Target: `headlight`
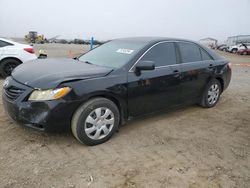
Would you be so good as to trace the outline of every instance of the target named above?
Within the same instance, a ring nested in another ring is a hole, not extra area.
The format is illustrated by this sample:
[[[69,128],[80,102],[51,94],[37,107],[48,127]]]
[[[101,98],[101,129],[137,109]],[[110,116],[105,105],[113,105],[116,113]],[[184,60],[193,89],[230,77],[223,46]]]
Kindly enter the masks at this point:
[[[62,88],[55,89],[43,90],[34,90],[30,96],[28,100],[32,101],[36,101],[53,100],[58,99],[66,95],[71,89],[68,87],[64,87]]]

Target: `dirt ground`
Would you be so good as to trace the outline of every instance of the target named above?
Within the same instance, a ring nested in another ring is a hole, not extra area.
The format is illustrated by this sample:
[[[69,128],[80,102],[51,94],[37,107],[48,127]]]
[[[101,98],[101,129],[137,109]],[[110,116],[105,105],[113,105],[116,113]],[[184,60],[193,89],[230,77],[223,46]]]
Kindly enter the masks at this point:
[[[115,134],[111,140],[106,143],[92,147],[79,144],[70,133],[60,134],[52,134],[42,133],[19,126],[5,115],[1,100],[0,104],[0,187],[16,188],[25,187],[29,188],[40,187],[48,188],[101,187],[139,187],[208,188],[250,188],[250,67],[233,66],[233,78],[228,89],[223,93],[217,106],[211,109],[204,109],[195,105],[171,112],[151,116],[131,122],[121,128],[119,132]],[[239,56],[220,52],[234,63],[250,63],[250,56]],[[78,53],[82,51],[81,46],[74,46],[73,53]],[[59,56],[66,56],[69,48],[61,51]],[[38,49],[45,46],[35,46]]]

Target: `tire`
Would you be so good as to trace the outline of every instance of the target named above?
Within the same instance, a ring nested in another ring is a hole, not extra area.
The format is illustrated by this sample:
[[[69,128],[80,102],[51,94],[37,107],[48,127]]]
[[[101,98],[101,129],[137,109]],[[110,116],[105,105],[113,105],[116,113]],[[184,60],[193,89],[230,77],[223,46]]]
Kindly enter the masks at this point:
[[[247,52],[245,50],[242,55],[247,55]]]
[[[205,108],[210,108],[215,106],[219,100],[222,89],[220,88],[222,88],[220,82],[216,79],[214,79],[210,81],[206,87],[201,100],[200,105]],[[212,92],[214,93],[210,94],[208,94]]]
[[[237,52],[237,49],[231,49],[233,50],[230,52],[235,53]]]
[[[0,74],[1,74],[3,78],[5,78],[11,75],[11,73],[15,67],[16,69],[16,67],[21,64],[20,61],[13,59],[5,59],[7,60],[3,60],[0,64]]]
[[[117,130],[119,125],[120,115],[119,111],[116,105],[111,101],[105,98],[95,98],[88,101],[78,108],[74,114],[72,120],[71,125],[71,129],[73,134],[78,141],[84,144],[91,146],[103,143],[109,140],[112,136]]]

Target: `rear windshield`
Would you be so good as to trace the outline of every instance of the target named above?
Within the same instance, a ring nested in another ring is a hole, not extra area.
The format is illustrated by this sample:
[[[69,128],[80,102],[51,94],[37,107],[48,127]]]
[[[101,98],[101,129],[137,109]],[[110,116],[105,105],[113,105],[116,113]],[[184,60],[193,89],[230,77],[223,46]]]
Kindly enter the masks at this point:
[[[102,66],[113,68],[119,68],[126,64],[131,58],[143,48],[146,44],[145,42],[131,41],[123,41],[115,40],[106,43],[88,52],[80,57],[79,56],[79,61],[86,62],[97,65]]]

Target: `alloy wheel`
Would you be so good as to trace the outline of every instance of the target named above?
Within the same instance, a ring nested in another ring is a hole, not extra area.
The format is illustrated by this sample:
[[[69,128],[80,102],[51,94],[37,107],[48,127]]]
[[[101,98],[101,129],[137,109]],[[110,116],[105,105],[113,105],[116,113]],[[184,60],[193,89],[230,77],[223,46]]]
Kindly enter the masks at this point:
[[[220,91],[218,84],[214,83],[216,84],[212,84],[209,89],[208,92],[207,100],[208,100],[209,105],[212,105],[216,103],[219,97]]]

